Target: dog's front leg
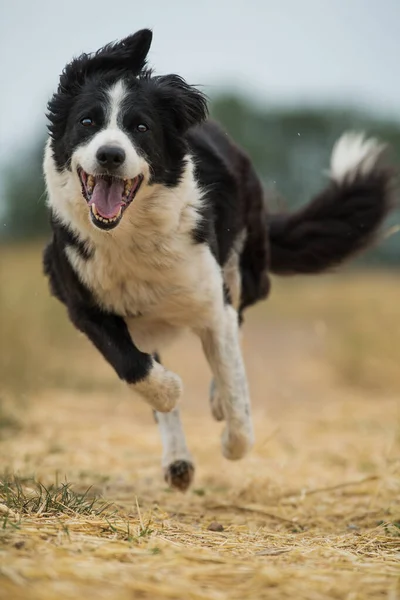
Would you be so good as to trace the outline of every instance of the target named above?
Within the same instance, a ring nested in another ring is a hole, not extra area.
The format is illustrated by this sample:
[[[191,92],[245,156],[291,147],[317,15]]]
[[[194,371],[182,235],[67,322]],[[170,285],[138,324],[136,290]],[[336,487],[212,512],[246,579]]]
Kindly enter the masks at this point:
[[[218,312],[212,324],[198,332],[201,339],[204,351],[213,373],[220,400],[222,410],[226,423],[222,438],[222,450],[225,457],[232,460],[242,458],[254,443],[254,437],[247,381],[240,347],[238,321],[237,313],[231,305],[224,305]]]
[[[154,416],[159,428],[163,448],[162,463],[164,478],[168,485],[181,491],[186,491],[191,484],[194,477],[194,468],[193,460],[187,446],[185,434],[181,420],[179,408],[175,408],[174,410],[168,413],[163,413],[154,411]],[[159,354],[155,352],[154,357],[157,362],[162,363]]]
[[[120,378],[131,386],[133,390],[137,391],[152,408],[160,412],[169,412],[175,407],[182,391],[182,385],[179,377],[166,369],[150,355],[142,352],[133,343],[126,324],[123,318],[117,315],[104,312],[92,306],[80,305],[68,306],[71,319],[75,326],[86,335],[114,369]]]
[[[175,408],[174,410],[168,413],[155,412],[155,418],[159,428],[163,448],[162,465],[165,481],[172,487],[185,492],[190,485],[194,476],[194,467],[193,460],[188,450],[184,431],[180,416],[179,408]]]

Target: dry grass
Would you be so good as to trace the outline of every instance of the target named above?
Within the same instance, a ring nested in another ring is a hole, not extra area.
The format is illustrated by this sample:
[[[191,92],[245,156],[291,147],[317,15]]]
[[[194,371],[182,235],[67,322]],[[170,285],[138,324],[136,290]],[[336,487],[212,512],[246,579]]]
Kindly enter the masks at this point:
[[[159,472],[160,441],[149,410],[120,384],[93,348],[68,325],[62,309],[49,299],[40,271],[38,248],[2,249],[0,277],[0,473],[0,599],[42,600],[94,598],[99,599],[251,599],[400,599],[400,368],[400,278],[393,274],[357,275],[277,282],[270,302],[249,314],[244,343],[255,412],[257,443],[252,455],[238,463],[227,463],[219,453],[220,425],[211,421],[207,405],[208,371],[196,340],[188,338],[168,355],[168,362],[185,376],[184,423],[198,468],[194,489],[184,495],[168,491]],[[223,531],[208,530],[213,520],[222,525]]]

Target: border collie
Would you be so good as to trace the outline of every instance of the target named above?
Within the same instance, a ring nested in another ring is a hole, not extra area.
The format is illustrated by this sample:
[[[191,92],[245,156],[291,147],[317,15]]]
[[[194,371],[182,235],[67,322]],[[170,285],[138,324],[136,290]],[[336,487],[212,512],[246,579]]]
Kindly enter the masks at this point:
[[[153,34],[145,28],[119,42],[107,45],[93,54],[84,54],[70,62],[62,72],[58,88],[48,104],[49,136],[45,151],[44,168],[53,235],[44,253],[44,267],[53,294],[66,306],[71,322],[86,335],[123,380],[154,409],[163,445],[162,464],[166,481],[174,487],[185,491],[193,479],[194,465],[187,446],[177,405],[182,393],[181,378],[162,366],[158,352],[183,330],[189,329],[199,336],[213,375],[210,394],[212,415],[226,424],[222,434],[222,454],[229,460],[241,459],[254,444],[249,394],[239,340],[239,329],[245,308],[268,296],[270,272],[281,275],[325,272],[371,244],[391,206],[391,172],[381,161],[384,145],[354,133],[346,133],[333,148],[328,187],[299,212],[269,216],[261,184],[247,155],[214,123],[207,119],[206,97],[176,74],[156,76],[145,65]]]

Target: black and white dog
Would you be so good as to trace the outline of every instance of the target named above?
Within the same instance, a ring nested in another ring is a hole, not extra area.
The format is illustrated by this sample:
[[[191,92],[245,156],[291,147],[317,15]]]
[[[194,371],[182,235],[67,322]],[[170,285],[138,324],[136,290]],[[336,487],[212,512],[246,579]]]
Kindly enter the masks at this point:
[[[48,107],[50,137],[45,150],[44,168],[54,237],[44,252],[44,267],[54,295],[66,305],[71,322],[88,337],[121,378],[154,409],[162,437],[164,474],[169,484],[184,491],[189,485],[195,472],[176,405],[182,393],[181,379],[161,365],[158,352],[185,328],[198,334],[215,379],[211,388],[211,409],[215,418],[226,422],[222,437],[222,453],[228,459],[240,459],[253,446],[254,439],[249,397],[238,332],[244,309],[267,296],[269,288],[268,274],[318,273],[333,267],[371,243],[390,208],[391,173],[380,161],[383,145],[357,134],[346,133],[335,145],[331,160],[329,185],[317,198],[297,213],[268,217],[262,187],[246,154],[214,123],[208,121],[205,95],[176,75],[154,76],[145,66],[152,37],[150,30],[142,30],[120,42],[108,45],[93,54],[84,54],[67,65]]]

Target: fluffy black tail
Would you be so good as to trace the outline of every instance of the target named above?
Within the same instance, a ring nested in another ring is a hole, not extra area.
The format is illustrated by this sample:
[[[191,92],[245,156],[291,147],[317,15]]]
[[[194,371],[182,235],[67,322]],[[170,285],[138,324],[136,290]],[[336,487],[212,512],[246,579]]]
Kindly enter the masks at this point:
[[[365,249],[375,241],[381,225],[392,206],[393,171],[382,164],[381,157],[385,147],[373,139],[366,139],[360,134],[348,133],[343,135],[335,145],[332,153],[329,186],[304,208],[292,214],[272,216],[270,227],[270,242],[271,246],[270,267],[271,272],[282,275],[316,273],[332,268]]]

